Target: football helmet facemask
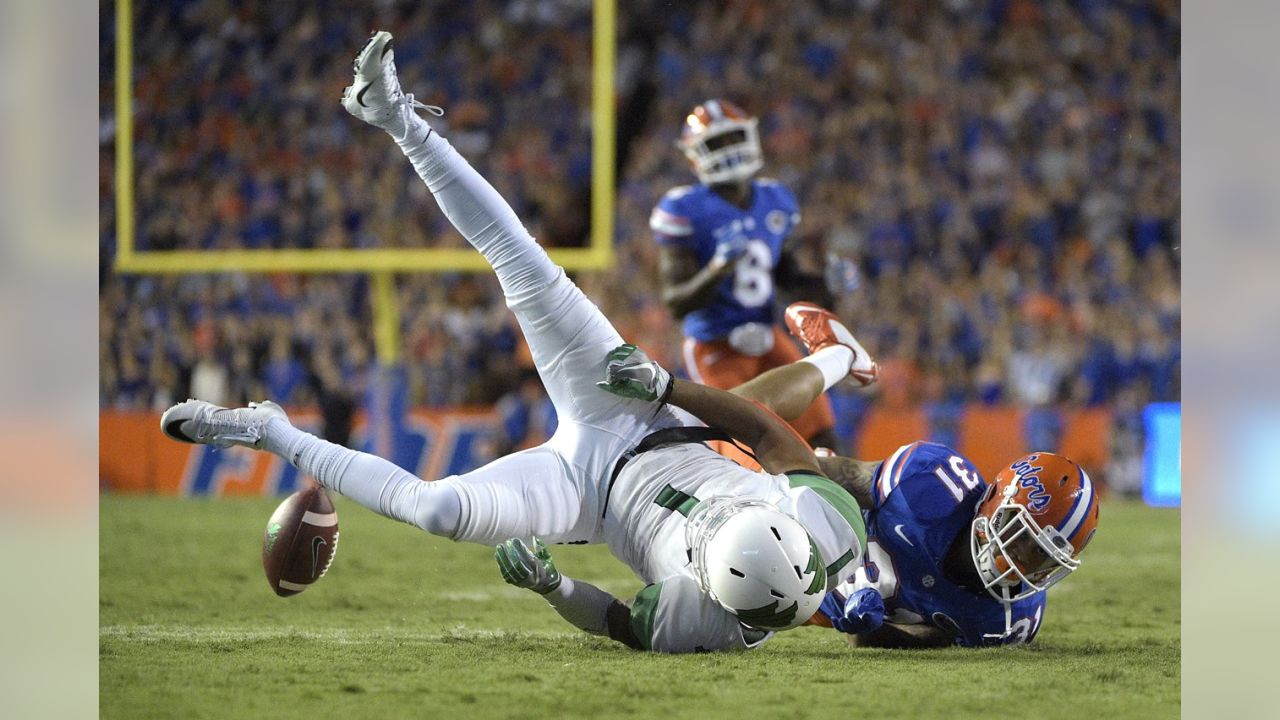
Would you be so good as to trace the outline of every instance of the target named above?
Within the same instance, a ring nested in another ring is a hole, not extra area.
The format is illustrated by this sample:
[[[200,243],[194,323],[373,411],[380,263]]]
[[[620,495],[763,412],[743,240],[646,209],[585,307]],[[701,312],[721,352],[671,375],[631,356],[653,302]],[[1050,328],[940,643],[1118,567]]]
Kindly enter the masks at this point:
[[[812,538],[800,523],[768,503],[758,499],[718,497],[702,501],[691,511],[686,528],[686,540],[691,551],[692,569],[702,589],[746,625],[765,630],[784,630],[801,625],[817,611],[826,593],[827,578],[823,558]]]
[[[711,184],[747,181],[762,168],[763,160],[756,119],[731,102],[712,99],[694,108],[686,117],[681,137],[676,145],[689,160],[695,173],[701,182]]]

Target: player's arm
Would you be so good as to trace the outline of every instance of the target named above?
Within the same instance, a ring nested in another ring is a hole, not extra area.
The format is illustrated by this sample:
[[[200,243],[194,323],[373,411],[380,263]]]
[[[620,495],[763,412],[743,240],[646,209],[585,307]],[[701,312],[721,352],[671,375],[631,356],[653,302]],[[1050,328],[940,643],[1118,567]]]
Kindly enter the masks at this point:
[[[860,460],[846,457],[833,456],[817,458],[824,474],[852,495],[862,508],[874,508],[872,482],[878,462]]]
[[[804,472],[820,475],[824,474],[810,446],[784,421],[761,403],[749,400],[732,393],[681,380],[674,380],[669,402],[691,413],[710,425],[720,428],[752,448],[761,467],[769,473]]]
[[[804,362],[795,362],[766,372],[747,382],[732,389],[732,393],[747,400],[760,403],[785,420],[793,420],[801,415],[809,405],[825,388],[824,376],[814,365]],[[868,508],[873,507],[871,489],[874,472],[878,462],[866,461],[843,457],[819,457],[818,461],[823,473],[854,496],[861,507]]]
[[[530,549],[520,538],[514,538],[496,546],[495,558],[505,581],[516,586],[531,590],[543,596],[555,611],[569,623],[591,634],[607,636],[634,649],[644,649],[632,630],[630,608],[610,594],[586,582],[561,575],[555,566],[548,549],[540,540],[534,538],[534,548]]]
[[[602,389],[617,395],[651,401],[668,402],[691,413],[707,423],[721,429],[753,449],[762,468],[769,473],[802,472],[822,476],[822,471],[810,447],[789,425],[763,405],[728,392],[672,378],[668,372],[634,345],[624,344],[610,352],[606,360],[606,379],[596,384]]]
[[[717,253],[705,266],[700,265],[694,252],[686,248],[672,245],[663,245],[660,249],[660,271],[662,290],[662,300],[675,317],[680,318],[695,310],[708,304],[713,297],[721,280],[733,271],[733,263],[728,254]]]
[[[924,624],[908,625],[895,624],[886,622],[873,632],[850,636],[852,643],[860,647],[870,647],[900,649],[938,648],[952,646],[955,642],[954,638],[946,632],[938,628]]]

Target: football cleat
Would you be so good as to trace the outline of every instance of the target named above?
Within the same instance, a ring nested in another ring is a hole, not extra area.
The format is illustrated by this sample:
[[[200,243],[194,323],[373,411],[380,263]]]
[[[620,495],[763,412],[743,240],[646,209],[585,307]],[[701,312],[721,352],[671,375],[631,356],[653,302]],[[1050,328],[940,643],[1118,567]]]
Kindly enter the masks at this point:
[[[879,370],[878,365],[839,319],[828,310],[809,302],[795,302],[785,310],[785,322],[791,334],[800,340],[810,354],[833,345],[843,345],[853,351],[854,356],[849,375],[863,387],[877,382]]]
[[[354,82],[343,90],[342,104],[348,113],[370,124],[385,130],[398,139],[404,134],[406,125],[405,113],[415,108],[423,108],[437,116],[443,115],[443,110],[438,107],[426,105],[415,100],[412,94],[405,94],[401,89],[395,65],[391,33],[384,31],[376,31],[371,35],[353,61]]]
[[[246,408],[228,409],[203,401],[191,399],[167,409],[161,418],[161,431],[172,439],[183,442],[226,447],[237,445],[258,449],[262,449],[263,429],[270,420],[278,418],[288,422],[287,413],[277,404],[270,401],[252,403]]]

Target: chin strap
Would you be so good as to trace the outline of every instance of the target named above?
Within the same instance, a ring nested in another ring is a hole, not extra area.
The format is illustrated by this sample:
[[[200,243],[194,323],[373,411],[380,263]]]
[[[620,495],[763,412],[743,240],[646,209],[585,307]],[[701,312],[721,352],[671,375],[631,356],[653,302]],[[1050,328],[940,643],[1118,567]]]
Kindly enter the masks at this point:
[[[1001,586],[1001,592],[1003,596],[1002,604],[1004,609],[1005,621],[1005,629],[1003,633],[988,633],[984,634],[984,638],[998,640],[1003,640],[1012,634],[1012,603],[1008,586]]]

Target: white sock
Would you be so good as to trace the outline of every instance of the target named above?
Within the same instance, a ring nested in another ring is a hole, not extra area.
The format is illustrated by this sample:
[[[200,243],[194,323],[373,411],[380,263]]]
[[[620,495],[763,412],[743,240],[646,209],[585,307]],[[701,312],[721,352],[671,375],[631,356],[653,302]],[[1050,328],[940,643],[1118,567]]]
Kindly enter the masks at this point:
[[[616,600],[613,596],[586,582],[577,581],[562,575],[560,587],[542,596],[568,622],[592,634],[603,635],[608,632],[607,614],[609,606]]]
[[[816,352],[802,359],[801,362],[806,362],[818,368],[824,379],[824,392],[846,377],[849,372],[855,356],[853,350],[843,345],[831,345]]]
[[[283,419],[275,418],[268,422],[264,430],[264,448],[282,457],[325,487],[333,490],[382,515],[410,524],[437,535],[452,537],[460,526],[461,504],[456,491],[448,485],[425,482],[385,459],[331,443],[294,427]]]

